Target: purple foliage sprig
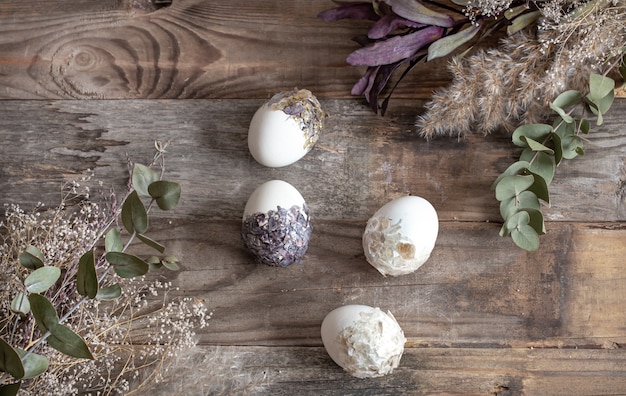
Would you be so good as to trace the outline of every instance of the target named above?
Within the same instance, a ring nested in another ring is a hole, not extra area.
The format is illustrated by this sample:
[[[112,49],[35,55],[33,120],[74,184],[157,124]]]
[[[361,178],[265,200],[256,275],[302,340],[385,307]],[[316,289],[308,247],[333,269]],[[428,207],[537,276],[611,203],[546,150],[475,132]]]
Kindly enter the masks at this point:
[[[416,0],[376,0],[364,2],[333,1],[339,6],[320,12],[317,17],[329,23],[344,19],[361,20],[368,20],[373,22],[367,33],[353,38],[361,47],[347,56],[347,63],[356,66],[367,66],[366,71],[353,87],[351,91],[353,95],[364,96],[373,111],[384,115],[392,93],[400,81],[418,64],[449,55],[467,44],[472,45],[496,31],[512,23],[504,15],[504,9],[500,14],[487,16],[468,14],[466,5],[458,5],[463,2],[458,0],[451,5],[430,1],[420,2]],[[385,98],[381,101],[380,96],[389,83],[393,75],[404,66],[404,70]],[[533,11],[529,8],[519,14]],[[515,7],[514,0],[510,6]]]

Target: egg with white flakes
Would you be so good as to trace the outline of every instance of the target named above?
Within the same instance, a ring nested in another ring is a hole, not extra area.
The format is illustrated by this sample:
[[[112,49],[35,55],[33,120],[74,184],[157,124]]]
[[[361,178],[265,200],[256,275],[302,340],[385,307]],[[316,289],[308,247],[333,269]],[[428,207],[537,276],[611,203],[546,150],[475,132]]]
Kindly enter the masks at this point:
[[[439,225],[437,213],[432,204],[425,199],[417,196],[405,196],[393,200],[385,204],[368,220],[362,239],[363,248],[367,261],[383,275],[397,276],[412,273],[425,263],[429,258],[434,247],[438,235]]]
[[[312,231],[309,209],[303,197],[297,189],[287,182],[280,180],[272,180],[259,185],[250,196],[245,206],[242,221],[241,236],[247,248],[257,261],[272,266],[285,267],[295,262],[300,262],[307,250]]]
[[[256,111],[251,120],[248,132],[248,145],[250,153],[257,162],[268,167],[283,167],[294,163],[306,155],[312,148],[319,138],[322,129],[325,115],[317,98],[308,90],[304,89],[278,93]]]
[[[399,365],[404,349],[406,339],[400,326],[394,317],[390,312],[385,313],[379,308],[375,308],[365,305],[345,305],[330,312],[324,319],[321,326],[321,336],[324,347],[332,360],[350,374],[359,378],[371,378],[383,376],[391,373]]]

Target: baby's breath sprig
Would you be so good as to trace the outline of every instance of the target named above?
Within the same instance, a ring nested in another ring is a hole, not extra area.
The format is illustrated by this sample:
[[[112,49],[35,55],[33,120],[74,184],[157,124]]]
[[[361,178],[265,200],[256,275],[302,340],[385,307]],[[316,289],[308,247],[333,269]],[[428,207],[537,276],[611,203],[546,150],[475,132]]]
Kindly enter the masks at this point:
[[[94,203],[82,201],[78,213],[67,208],[65,198],[76,194],[77,183],[47,219],[41,209],[29,215],[14,205],[8,205],[5,220],[0,225],[3,240],[0,252],[0,388],[2,395],[29,394],[65,394],[77,392],[78,382],[92,390],[128,392],[130,380],[123,375],[143,367],[154,366],[151,379],[164,365],[168,349],[185,347],[193,343],[195,319],[202,321],[198,325],[204,327],[209,316],[203,306],[187,299],[163,303],[163,314],[151,311],[160,321],[163,331],[152,335],[159,338],[149,354],[137,355],[127,339],[135,323],[145,316],[139,313],[147,295],[132,284],[150,270],[162,267],[178,269],[177,258],[165,254],[165,247],[148,236],[148,214],[154,204],[163,210],[173,209],[178,203],[181,191],[179,183],[163,180],[165,144],[158,143],[154,161],[148,167],[137,163],[132,166],[131,185],[120,208],[113,208],[108,216]],[[144,259],[127,252],[133,239],[138,239],[160,254]],[[120,368],[118,352],[126,350],[128,358]],[[93,376],[97,359],[102,361],[101,376]],[[194,311],[194,320],[181,314],[190,310]],[[171,315],[173,304],[181,315]],[[157,293],[153,285],[146,284],[147,290]],[[113,378],[110,374],[115,368],[119,374]],[[160,173],[151,168],[155,165],[161,168]],[[104,235],[104,247],[98,246]],[[122,228],[115,226],[119,218]]]

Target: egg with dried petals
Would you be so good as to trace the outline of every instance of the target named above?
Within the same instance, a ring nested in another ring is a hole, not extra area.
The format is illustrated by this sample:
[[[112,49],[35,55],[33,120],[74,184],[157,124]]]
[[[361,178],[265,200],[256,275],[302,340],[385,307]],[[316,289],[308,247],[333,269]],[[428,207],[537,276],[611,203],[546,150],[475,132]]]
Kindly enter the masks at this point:
[[[383,275],[397,276],[412,273],[427,261],[434,247],[438,234],[439,225],[437,213],[432,204],[425,199],[417,196],[405,196],[393,200],[381,207],[368,221],[362,238],[363,248],[367,261]]]
[[[267,265],[285,267],[295,262],[299,262],[306,253],[312,230],[310,220],[309,209],[303,197],[297,189],[287,182],[280,180],[273,180],[262,184],[251,194],[245,206],[242,222],[242,238],[247,248],[258,261]]]
[[[248,137],[248,144],[249,150],[254,159],[261,164],[268,167],[281,167],[289,165],[297,161],[306,155],[316,143],[323,127],[324,113],[318,100],[309,90],[303,89],[299,90],[295,89],[292,91],[282,92],[275,95],[255,112],[249,126]]]
[[[402,330],[393,315],[389,312],[385,313],[381,309],[363,305],[345,305],[330,312],[324,319],[321,326],[321,335],[323,344],[331,359],[350,374],[359,378],[370,378],[383,376],[391,373],[398,366],[402,356],[406,339]]]

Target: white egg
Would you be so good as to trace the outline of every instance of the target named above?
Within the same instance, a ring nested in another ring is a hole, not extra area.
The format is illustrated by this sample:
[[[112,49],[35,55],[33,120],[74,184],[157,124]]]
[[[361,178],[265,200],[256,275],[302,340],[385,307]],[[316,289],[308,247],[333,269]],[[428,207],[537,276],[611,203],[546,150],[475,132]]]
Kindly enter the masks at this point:
[[[390,312],[386,313],[379,309],[364,305],[345,305],[330,312],[324,319],[321,326],[321,335],[323,344],[331,359],[350,374],[359,378],[369,378],[383,376],[389,374],[398,366],[402,356],[406,339],[397,321]]]
[[[285,267],[295,262],[299,262],[306,252],[312,231],[308,207],[303,197],[297,189],[287,182],[280,180],[273,180],[262,184],[251,194],[245,206],[242,221],[242,238],[247,248],[258,261],[268,265]]]
[[[438,235],[439,223],[436,211],[430,203],[423,198],[415,196],[406,196],[392,200],[380,208],[368,221],[362,239],[364,251],[367,261],[383,275],[399,276],[413,272],[428,260],[433,249]]]
[[[256,111],[250,123],[248,134],[248,144],[249,150],[255,160],[266,167],[281,167],[289,165],[297,161],[306,155],[316,143],[323,127],[324,114],[318,100],[310,91],[304,89],[278,93]]]

